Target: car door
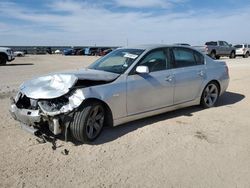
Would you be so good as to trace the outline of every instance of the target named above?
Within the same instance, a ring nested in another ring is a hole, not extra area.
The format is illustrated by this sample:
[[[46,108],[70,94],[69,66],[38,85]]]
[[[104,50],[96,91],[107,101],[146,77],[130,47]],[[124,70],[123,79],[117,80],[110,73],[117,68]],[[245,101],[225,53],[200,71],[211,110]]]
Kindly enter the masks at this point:
[[[232,48],[227,42],[223,41],[224,45],[224,51],[225,49],[224,54],[226,55],[230,55],[232,50]]]
[[[206,75],[206,72],[204,64],[204,56],[198,52],[194,50],[187,48],[180,47],[176,47],[172,49],[172,55],[174,64],[174,68],[172,69],[173,73],[174,81],[174,104],[178,104],[194,100],[196,98],[197,98],[202,88],[201,87]]]
[[[167,53],[168,49],[157,49],[151,51],[144,56],[131,73],[127,78],[127,111],[128,115],[131,115],[153,110],[168,106],[173,105],[173,85],[172,72],[170,68],[170,59]],[[146,66],[150,69],[148,74],[142,74],[136,73],[135,68],[140,65],[141,66]]]
[[[224,48],[226,48],[223,41],[219,41],[219,45],[218,52],[217,54],[222,55],[226,55],[226,49]]]

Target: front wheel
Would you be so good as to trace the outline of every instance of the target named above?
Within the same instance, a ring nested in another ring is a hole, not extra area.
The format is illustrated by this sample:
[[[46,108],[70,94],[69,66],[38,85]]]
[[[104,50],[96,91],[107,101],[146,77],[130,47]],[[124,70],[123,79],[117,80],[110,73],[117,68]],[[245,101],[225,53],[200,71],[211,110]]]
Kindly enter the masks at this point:
[[[219,88],[217,83],[213,82],[212,82],[208,84],[205,88],[202,94],[201,101],[201,105],[205,108],[209,108],[214,106],[217,101],[217,100],[219,96]]]
[[[102,104],[98,102],[91,102],[93,103],[89,103],[85,104],[81,107],[79,109],[75,114],[70,126],[70,130],[74,138],[81,142],[89,142],[95,140],[99,135],[100,134],[104,124],[104,120],[105,114],[104,108]]]
[[[1,55],[0,53],[0,65],[5,65],[7,63],[7,59],[5,55]]]

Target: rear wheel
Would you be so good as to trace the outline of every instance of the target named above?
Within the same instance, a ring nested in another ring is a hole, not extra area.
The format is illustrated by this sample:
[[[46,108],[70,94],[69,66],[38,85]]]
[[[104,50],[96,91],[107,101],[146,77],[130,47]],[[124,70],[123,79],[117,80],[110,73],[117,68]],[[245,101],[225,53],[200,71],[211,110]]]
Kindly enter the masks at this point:
[[[249,57],[249,52],[248,52],[242,57],[247,58]]]
[[[7,57],[4,55],[0,54],[0,65],[5,65],[7,62]]]
[[[236,57],[236,55],[234,51],[232,51],[229,57],[230,59],[231,57],[231,59]]]
[[[217,100],[219,96],[219,88],[218,84],[214,82],[210,82],[205,88],[202,94],[201,101],[201,105],[205,108],[209,108],[214,106],[217,101]]]
[[[95,140],[99,135],[100,134],[104,124],[104,120],[105,114],[104,108],[102,104],[98,102],[91,102],[93,103],[89,103],[85,104],[81,107],[79,109],[75,114],[72,122],[70,126],[70,130],[74,138],[81,142],[87,142]]]

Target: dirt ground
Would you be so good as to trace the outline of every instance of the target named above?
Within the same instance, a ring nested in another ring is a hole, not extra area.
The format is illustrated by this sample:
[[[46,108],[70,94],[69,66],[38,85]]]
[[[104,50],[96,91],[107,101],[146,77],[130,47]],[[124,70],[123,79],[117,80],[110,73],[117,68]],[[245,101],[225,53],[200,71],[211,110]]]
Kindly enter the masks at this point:
[[[53,151],[51,142],[40,144],[35,137],[22,130],[17,122],[13,120],[8,112],[9,102],[9,97],[14,94],[20,84],[25,80],[49,72],[70,69],[77,69],[86,66],[98,57],[67,57],[59,55],[23,56],[5,66],[0,66],[0,140],[0,187],[137,187],[157,187],[192,188],[196,187],[227,188],[250,188],[250,84],[250,58],[223,59],[228,63],[231,79],[228,91],[220,98],[216,107],[204,110],[199,107],[192,107],[148,118],[112,128],[105,128],[100,137],[93,144],[77,144],[60,140],[55,141],[58,147]],[[69,151],[68,155],[61,154],[65,149]]]

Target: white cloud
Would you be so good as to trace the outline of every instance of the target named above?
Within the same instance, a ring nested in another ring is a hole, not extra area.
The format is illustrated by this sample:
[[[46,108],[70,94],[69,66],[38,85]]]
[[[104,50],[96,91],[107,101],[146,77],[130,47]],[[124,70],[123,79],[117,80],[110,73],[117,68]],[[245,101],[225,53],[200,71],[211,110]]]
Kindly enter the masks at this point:
[[[125,45],[128,38],[129,44],[156,43],[162,42],[166,43],[185,42],[193,44],[201,44],[208,40],[218,40],[216,39],[227,40],[232,43],[241,42],[250,42],[249,33],[248,29],[242,29],[242,25],[245,28],[250,28],[250,22],[248,21],[250,16],[249,7],[244,9],[231,11],[231,15],[216,13],[211,13],[202,11],[198,12],[171,13],[159,15],[145,13],[138,11],[121,13],[116,11],[109,10],[100,5],[83,2],[69,1],[58,0],[49,5],[46,11],[31,10],[16,4],[4,3],[0,2],[0,15],[1,20],[0,29],[0,41],[2,45],[96,45]],[[8,17],[18,20],[19,24],[10,23],[4,21]],[[66,14],[61,13],[66,12]]]
[[[156,8],[154,7],[161,8],[166,8],[171,6],[171,2],[164,0],[115,0],[115,3],[119,6],[123,7],[136,8]]]

